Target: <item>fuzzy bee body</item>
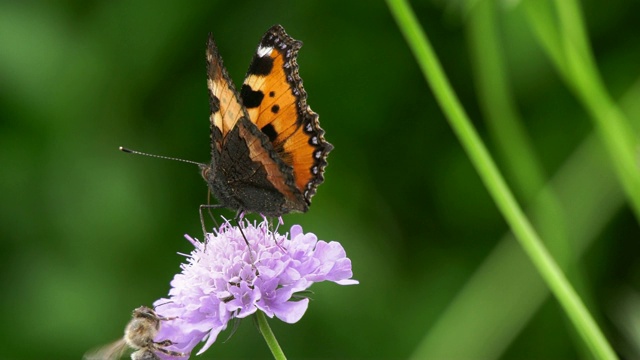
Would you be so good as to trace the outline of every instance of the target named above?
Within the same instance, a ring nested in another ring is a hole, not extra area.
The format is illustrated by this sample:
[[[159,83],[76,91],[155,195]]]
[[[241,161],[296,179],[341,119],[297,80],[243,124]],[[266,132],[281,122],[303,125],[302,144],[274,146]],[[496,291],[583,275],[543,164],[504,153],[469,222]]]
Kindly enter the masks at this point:
[[[186,357],[188,354],[167,350],[166,347],[173,344],[170,340],[166,340],[159,342],[155,342],[154,340],[161,326],[161,321],[172,320],[169,318],[161,317],[152,309],[145,306],[141,306],[133,311],[132,318],[125,329],[125,333],[123,338],[86,355],[85,354],[84,360],[115,360],[121,358],[128,347],[135,351],[131,354],[131,360],[161,360],[155,353],[160,352],[170,356],[179,357]]]

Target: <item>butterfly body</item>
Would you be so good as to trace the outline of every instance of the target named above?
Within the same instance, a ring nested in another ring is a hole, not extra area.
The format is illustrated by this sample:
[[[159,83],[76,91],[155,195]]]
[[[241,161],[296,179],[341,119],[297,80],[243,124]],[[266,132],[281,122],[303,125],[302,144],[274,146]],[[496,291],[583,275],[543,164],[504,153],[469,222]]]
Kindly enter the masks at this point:
[[[263,214],[267,216],[278,216],[292,211],[307,212],[308,206],[300,194],[292,191],[297,201],[291,201],[280,192],[268,179],[268,174],[265,168],[259,163],[252,161],[250,155],[250,148],[244,140],[249,135],[257,140],[270,159],[278,159],[277,154],[266,136],[261,132],[245,118],[241,118],[238,125],[227,135],[225,145],[220,152],[214,149],[212,157],[212,164],[203,170],[203,176],[207,182],[212,193],[221,204],[231,209]],[[280,166],[280,171],[284,174],[287,170],[286,163],[273,161]],[[288,183],[289,188],[293,190],[293,177]]]
[[[264,35],[253,58],[240,93],[237,92],[224,66],[213,38],[209,38],[207,49],[207,66],[211,116],[211,164],[201,166],[202,174],[212,193],[222,205],[230,209],[258,213],[268,216],[278,216],[292,212],[306,212],[318,185],[322,183],[326,158],[333,146],[324,140],[324,132],[319,126],[318,115],[309,108],[296,61],[297,53],[302,43],[288,36],[280,25],[275,25]]]

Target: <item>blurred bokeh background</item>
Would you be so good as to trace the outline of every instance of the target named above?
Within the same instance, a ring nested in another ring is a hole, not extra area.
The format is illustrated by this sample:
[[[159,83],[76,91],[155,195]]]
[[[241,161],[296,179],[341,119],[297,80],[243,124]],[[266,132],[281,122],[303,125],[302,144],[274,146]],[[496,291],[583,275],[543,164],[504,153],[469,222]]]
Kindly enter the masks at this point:
[[[191,247],[182,234],[200,235],[197,206],[206,202],[207,189],[195,166],[128,155],[116,150],[121,146],[203,162],[209,161],[209,129],[204,52],[207,33],[213,32],[231,77],[240,84],[261,35],[272,25],[280,22],[291,36],[306,43],[297,59],[311,105],[335,150],[330,154],[326,177],[307,214],[285,216],[285,227],[298,223],[324,240],[339,240],[345,247],[360,285],[316,284],[308,312],[298,324],[270,323],[289,358],[406,358],[419,348],[430,358],[588,358],[575,332],[515,241],[445,119],[384,2],[212,1],[4,1],[0,8],[0,359],[80,359],[85,351],[119,338],[132,310],[166,295],[172,277]],[[412,3],[458,95],[524,208],[529,212],[616,350],[627,358],[640,357],[640,233],[585,108],[570,90],[536,37],[525,5],[516,1],[426,1]],[[581,2],[596,59],[608,89],[632,120],[640,120],[640,52],[639,1]],[[245,319],[231,339],[225,331],[214,346],[199,358],[270,358],[270,353],[251,321]],[[512,118],[523,127],[508,130],[498,121]]]

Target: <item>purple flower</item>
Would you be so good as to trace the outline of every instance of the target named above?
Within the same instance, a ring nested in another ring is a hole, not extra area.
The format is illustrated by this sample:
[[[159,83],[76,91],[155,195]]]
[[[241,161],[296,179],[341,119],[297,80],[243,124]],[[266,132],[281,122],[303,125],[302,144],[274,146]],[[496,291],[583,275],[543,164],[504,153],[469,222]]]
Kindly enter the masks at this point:
[[[309,299],[296,294],[309,288],[313,283],[327,280],[342,285],[359,284],[352,277],[351,263],[339,242],[319,241],[313,233],[304,233],[299,225],[292,226],[289,234],[281,235],[270,230],[266,220],[258,224],[243,219],[240,224],[243,231],[227,222],[212,233],[206,235],[206,244],[185,236],[196,248],[181,266],[182,272],[172,280],[168,298],[159,299],[155,303],[156,311],[162,316],[175,319],[163,322],[155,341],[170,339],[173,343],[168,349],[188,353],[201,341],[207,341],[198,354],[207,350],[215,341],[219,333],[225,329],[229,321],[236,318],[244,318],[260,310],[270,317],[276,317],[287,323],[295,323],[304,315],[309,303]],[[242,232],[251,246],[249,252]]]

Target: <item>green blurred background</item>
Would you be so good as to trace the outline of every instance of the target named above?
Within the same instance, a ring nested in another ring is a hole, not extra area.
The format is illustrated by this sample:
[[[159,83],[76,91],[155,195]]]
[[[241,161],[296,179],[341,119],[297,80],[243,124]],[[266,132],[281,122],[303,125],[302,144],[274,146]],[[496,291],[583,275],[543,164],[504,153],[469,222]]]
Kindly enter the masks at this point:
[[[582,344],[516,243],[446,121],[384,2],[209,1],[173,2],[163,0],[22,2],[0,1],[0,299],[0,359],[79,359],[87,350],[119,338],[134,308],[167,295],[170,281],[191,246],[182,236],[186,233],[199,237],[198,205],[206,202],[207,188],[194,166],[126,155],[116,150],[118,146],[205,162],[209,161],[208,97],[206,88],[204,50],[208,32],[213,32],[230,75],[240,84],[259,39],[269,26],[280,22],[291,36],[304,42],[298,61],[310,103],[335,150],[330,154],[326,177],[307,214],[285,216],[285,229],[296,222],[325,240],[340,240],[352,260],[357,286],[314,285],[315,296],[306,315],[294,326],[271,320],[276,335],[289,358],[406,358],[422,344],[421,356],[435,358],[588,358]],[[557,73],[528,22],[525,7],[516,2],[413,1],[412,3],[457,93],[525,209],[535,210],[570,241],[548,246],[567,260],[570,277],[616,350],[627,358],[639,357],[640,301],[640,230],[626,204],[586,111]],[[639,1],[582,1],[595,56],[609,91],[633,120],[640,119],[640,52]],[[543,182],[551,181],[560,206],[535,208],[540,186],[530,183],[512,150],[497,143],[501,127],[486,121],[490,118],[519,117],[544,175]],[[270,358],[270,353],[251,321],[246,319],[228,341],[229,330],[201,358]],[[507,77],[512,114],[502,113],[487,100],[502,77]],[[499,57],[486,63],[487,55]]]

